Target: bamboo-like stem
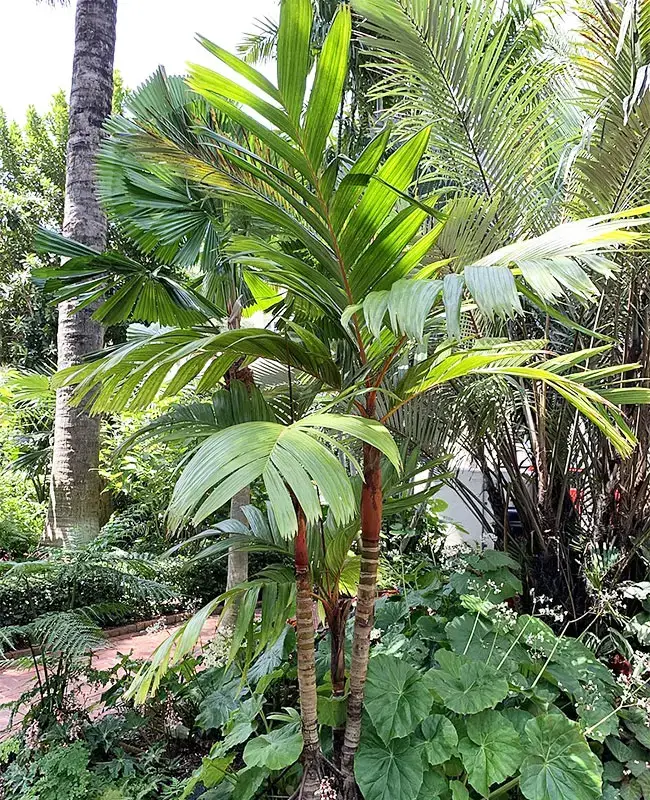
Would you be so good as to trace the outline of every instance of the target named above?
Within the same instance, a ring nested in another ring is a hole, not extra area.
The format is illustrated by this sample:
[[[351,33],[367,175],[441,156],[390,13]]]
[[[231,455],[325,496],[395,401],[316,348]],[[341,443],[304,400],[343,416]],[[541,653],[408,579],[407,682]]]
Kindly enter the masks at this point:
[[[299,694],[304,745],[303,756],[304,779],[302,789],[302,797],[313,797],[319,783],[318,776],[322,756],[319,737],[317,713],[317,692],[312,592],[307,541],[307,523],[304,511],[294,497],[298,526],[295,542],[296,600],[296,627]]]
[[[350,688],[347,718],[341,765],[348,791],[354,784],[354,760],[361,734],[361,721],[365,683],[367,674],[370,646],[370,636],[373,624],[377,582],[383,502],[382,489],[381,455],[379,450],[365,443],[364,448],[364,482],[361,499],[361,529],[362,541],[360,575],[354,628],[350,677]]]

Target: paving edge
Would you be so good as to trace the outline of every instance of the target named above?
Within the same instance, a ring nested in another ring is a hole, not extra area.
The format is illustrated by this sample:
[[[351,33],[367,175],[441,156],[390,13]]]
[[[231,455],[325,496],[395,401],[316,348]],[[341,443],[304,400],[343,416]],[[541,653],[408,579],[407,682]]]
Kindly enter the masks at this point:
[[[104,637],[109,640],[137,633],[144,633],[146,629],[155,624],[162,621],[167,626],[172,626],[184,621],[190,617],[192,613],[186,612],[159,617],[152,619],[139,621],[126,625],[102,630]],[[32,655],[29,648],[19,650],[5,652],[4,661],[14,660]]]

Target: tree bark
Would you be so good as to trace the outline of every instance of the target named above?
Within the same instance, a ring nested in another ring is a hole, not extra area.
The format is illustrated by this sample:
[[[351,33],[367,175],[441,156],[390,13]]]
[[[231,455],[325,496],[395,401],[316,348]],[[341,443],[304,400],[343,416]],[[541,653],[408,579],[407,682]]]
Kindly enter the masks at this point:
[[[248,580],[248,553],[231,547],[228,554],[227,590],[229,590]],[[246,487],[231,498],[230,509],[230,519],[236,519],[247,526],[248,522],[243,512],[243,507],[250,504],[251,498],[250,487]],[[221,625],[222,629],[234,628],[237,618],[239,605],[236,601],[226,608]]]
[[[383,501],[382,488],[381,453],[375,447],[364,444],[364,481],[361,498],[361,530],[362,542],[360,575],[354,627],[350,673],[350,687],[345,734],[341,764],[348,795],[354,796],[354,760],[361,734],[361,722],[365,684],[370,652],[370,637],[374,620],[374,607],[376,597]]]
[[[117,0],[78,0],[75,21],[75,43],[69,113],[69,133],[66,168],[66,186],[63,233],[70,238],[99,250],[106,247],[107,220],[95,192],[95,160],[102,134],[102,124],[111,111],[116,27]],[[49,507],[45,536],[46,542],[61,545],[88,542],[100,532],[100,478],[98,473],[100,433],[100,420],[71,405],[72,388],[64,388],[57,391],[54,431],[54,445]],[[61,369],[80,362],[86,354],[102,349],[103,331],[100,324],[91,319],[93,308],[73,313],[73,303],[64,302],[59,305],[58,340],[58,365]]]
[[[318,729],[315,652],[312,589],[309,567],[309,561],[307,541],[307,525],[304,511],[295,499],[294,501],[298,520],[298,530],[295,543],[296,599],[296,626],[299,694],[304,745],[303,754],[303,764],[304,774],[301,797],[306,798],[314,798],[320,783],[320,773],[322,756]]]

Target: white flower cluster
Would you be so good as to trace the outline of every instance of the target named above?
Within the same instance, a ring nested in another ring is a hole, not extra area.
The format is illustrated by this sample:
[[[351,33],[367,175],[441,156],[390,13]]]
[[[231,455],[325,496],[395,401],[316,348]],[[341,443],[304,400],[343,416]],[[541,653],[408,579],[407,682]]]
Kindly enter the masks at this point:
[[[621,673],[618,677],[617,681],[622,690],[621,699],[621,705],[634,705],[644,713],[648,724],[650,724],[650,697],[647,693],[648,689],[648,672],[650,672],[650,655],[636,650],[630,660],[632,670],[630,674]]]
[[[24,736],[25,746],[29,749],[35,749],[38,745],[40,738],[40,728],[37,721],[33,720],[27,728],[25,732],[25,738]]]
[[[542,631],[535,634],[529,634],[524,637],[524,642],[530,649],[530,656],[534,659],[545,659],[547,656],[546,648],[542,646],[547,644],[546,637]]]
[[[619,616],[625,614],[626,608],[626,601],[621,597],[619,588],[611,589],[604,589],[600,588],[597,592],[593,593],[594,607],[594,613],[608,614]]]
[[[231,629],[227,628],[222,631],[217,631],[214,637],[202,651],[203,659],[203,663],[206,668],[222,667],[226,665],[232,641],[232,637],[233,633]]]
[[[449,572],[460,571],[465,571],[466,564],[462,556],[472,552],[472,548],[462,541],[454,545],[446,545],[442,547],[439,554],[440,558],[440,565],[442,569]]]
[[[516,611],[508,606],[507,602],[504,602],[494,607],[493,611],[494,615],[494,625],[499,632],[505,633],[510,631],[516,627],[518,616]]]
[[[167,630],[167,625],[165,619],[159,619],[153,623],[145,629],[145,633],[149,635],[160,633]]]
[[[182,725],[182,721],[175,708],[173,698],[169,697],[165,702],[164,713],[164,724],[167,729],[172,732]]]
[[[319,800],[338,800],[339,795],[332,783],[331,778],[325,777],[321,779],[319,787],[315,792],[315,796],[319,798]]]

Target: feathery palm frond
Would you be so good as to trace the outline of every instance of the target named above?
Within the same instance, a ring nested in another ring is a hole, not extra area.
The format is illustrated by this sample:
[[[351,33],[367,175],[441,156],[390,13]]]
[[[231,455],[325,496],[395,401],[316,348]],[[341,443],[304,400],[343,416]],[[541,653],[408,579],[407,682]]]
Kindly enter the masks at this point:
[[[248,328],[217,333],[202,328],[161,330],[154,328],[149,332],[142,332],[135,338],[98,359],[60,372],[55,379],[55,385],[77,385],[76,396],[79,402],[95,389],[90,406],[94,411],[145,408],[161,390],[164,396],[172,396],[198,377],[197,391],[210,390],[234,364],[262,358],[284,364],[313,376],[333,387],[340,385],[340,374],[325,345],[314,350],[311,340],[309,348],[297,337],[293,339],[265,329]]]
[[[555,165],[568,136],[561,123],[549,127],[550,116],[557,120],[563,112],[562,96],[565,64],[544,45],[543,28],[533,16],[522,18],[520,3],[447,0],[353,0],[354,10],[366,19],[364,44],[374,58],[373,67],[382,77],[371,91],[386,105],[386,116],[397,121],[397,126],[404,134],[423,124],[434,123],[423,179],[446,182],[464,193],[477,194],[498,204],[500,218],[512,234],[539,233],[553,220],[554,178]]]
[[[587,90],[583,95],[585,108],[587,136],[575,164],[579,193],[575,201],[579,208],[586,206],[588,213],[606,213],[649,201],[650,195],[647,188],[650,166],[650,95],[647,90],[650,58],[650,4],[645,0],[624,4],[631,13],[624,18],[622,5],[601,0],[594,0],[584,10],[580,17],[582,37],[576,61],[580,79],[586,83]]]

